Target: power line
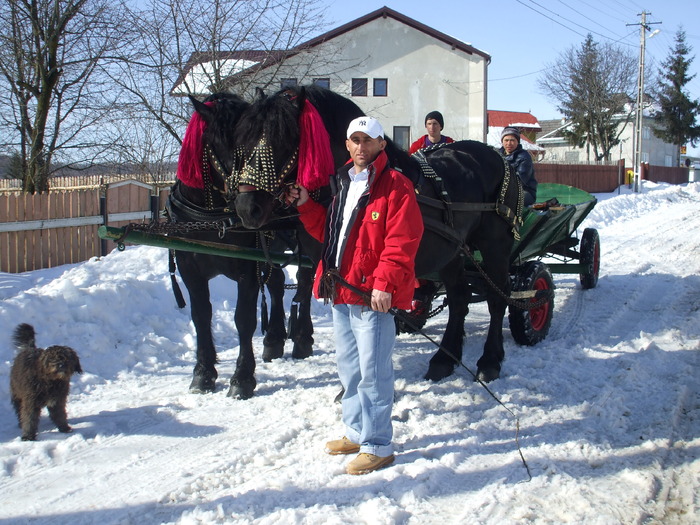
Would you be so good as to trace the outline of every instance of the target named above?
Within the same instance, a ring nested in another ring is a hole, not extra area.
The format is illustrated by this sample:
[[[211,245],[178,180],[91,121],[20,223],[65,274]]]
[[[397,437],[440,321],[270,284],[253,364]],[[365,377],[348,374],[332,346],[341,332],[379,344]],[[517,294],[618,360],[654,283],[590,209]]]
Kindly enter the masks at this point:
[[[520,4],[534,11],[538,14],[579,35],[585,38],[586,36],[575,29],[561,22],[525,3],[521,0],[515,0]],[[594,34],[608,40],[614,40],[613,38],[588,28],[557,13],[552,14],[570,23],[583,29],[589,34]],[[542,9],[547,10],[546,7],[532,0],[529,1],[532,3]],[[622,42],[626,45],[632,45]],[[620,43],[620,40],[616,41]]]
[[[573,7],[567,4],[562,0],[559,0],[559,2],[580,16],[592,22],[610,33],[615,33],[615,32],[603,26],[597,21],[590,18]]]

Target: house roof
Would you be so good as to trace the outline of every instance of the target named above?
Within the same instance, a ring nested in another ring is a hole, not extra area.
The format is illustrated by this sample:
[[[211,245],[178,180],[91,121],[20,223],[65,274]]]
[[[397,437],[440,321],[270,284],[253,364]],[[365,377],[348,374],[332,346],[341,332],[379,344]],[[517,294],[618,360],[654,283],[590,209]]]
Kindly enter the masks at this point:
[[[541,127],[536,117],[534,117],[530,112],[522,112],[491,110],[487,110],[487,117],[488,127],[497,127],[504,128],[508,126],[535,131],[541,131]]]
[[[279,51],[245,50],[246,51],[208,52],[198,52],[192,53],[182,72],[171,89],[171,95],[182,96],[190,93],[199,94],[208,92],[210,85],[209,80],[215,71],[211,64],[216,61],[220,62],[219,69],[223,75],[230,77],[249,70],[255,67],[271,64],[278,61],[287,54]],[[186,82],[189,86],[189,90],[182,84]]]
[[[567,122],[563,119],[551,119],[540,121],[541,129],[536,138],[539,138],[547,135],[554,131],[558,130]]]
[[[233,76],[250,70],[255,67],[264,67],[322,44],[359,27],[380,18],[392,18],[406,25],[424,33],[459,50],[469,54],[475,54],[481,56],[489,63],[491,59],[490,55],[470,45],[384,6],[372,12],[329,31],[286,51],[278,50],[265,51],[263,50],[235,51],[216,53],[193,53],[185,66],[185,70],[176,81],[170,93],[174,95],[187,95],[187,90],[182,87],[184,80],[202,90],[194,93],[204,93],[207,88],[208,69],[207,64],[216,60],[225,60],[224,70],[228,69],[229,76]]]
[[[385,6],[347,23],[302,44],[298,48],[300,51],[318,45],[341,35],[379,18],[392,18],[408,26],[425,33],[432,37],[449,45],[454,49],[458,49],[469,54],[475,54],[483,57],[489,64],[491,57],[489,54],[457,39],[389,8]]]

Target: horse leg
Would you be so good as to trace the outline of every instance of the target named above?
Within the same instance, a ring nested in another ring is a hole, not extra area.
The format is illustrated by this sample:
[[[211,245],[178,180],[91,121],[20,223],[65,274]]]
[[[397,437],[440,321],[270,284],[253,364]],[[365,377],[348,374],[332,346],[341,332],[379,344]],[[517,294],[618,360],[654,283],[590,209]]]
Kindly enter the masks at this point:
[[[507,305],[506,301],[502,295],[490,285],[487,285],[486,297],[490,316],[489,330],[482,355],[477,362],[477,378],[485,383],[496,379],[500,376],[501,364],[504,359],[503,336],[503,321]],[[510,289],[509,258],[511,246],[504,242],[494,242],[499,237],[495,235],[487,242],[480,243],[483,247],[480,251],[483,258],[485,272],[497,287],[508,297]]]
[[[300,267],[297,273],[297,291],[292,301],[298,305],[297,316],[291,336],[294,342],[293,348],[292,357],[296,359],[304,359],[313,355],[313,324],[311,318],[311,307],[314,273],[314,269]]]
[[[266,334],[263,340],[263,361],[268,362],[283,357],[285,343],[287,336],[285,325],[285,316],[283,300],[284,294],[285,275],[283,271],[279,269],[270,269],[267,273],[267,287],[270,297],[270,304],[269,319]]]
[[[457,256],[439,273],[445,287],[449,312],[448,320],[442,340],[441,345],[446,351],[439,349],[430,359],[428,371],[425,375],[425,379],[437,381],[449,376],[454,372],[454,368],[461,362],[464,337],[464,322],[469,309],[469,300],[471,295],[466,278],[466,274],[462,259]]]
[[[234,317],[239,336],[239,353],[235,371],[230,381],[230,386],[227,396],[238,399],[249,399],[253,394],[256,387],[255,370],[255,359],[252,342],[257,322],[257,312],[256,305],[258,294],[258,286],[253,277],[255,273],[254,266],[250,272],[243,273],[238,284],[238,298]]]
[[[179,271],[189,293],[191,316],[195,329],[197,342],[196,363],[193,374],[193,379],[188,389],[193,393],[209,393],[215,391],[218,374],[215,367],[218,361],[211,330],[212,310],[208,279],[197,267],[192,254],[183,255],[178,251],[177,258]]]

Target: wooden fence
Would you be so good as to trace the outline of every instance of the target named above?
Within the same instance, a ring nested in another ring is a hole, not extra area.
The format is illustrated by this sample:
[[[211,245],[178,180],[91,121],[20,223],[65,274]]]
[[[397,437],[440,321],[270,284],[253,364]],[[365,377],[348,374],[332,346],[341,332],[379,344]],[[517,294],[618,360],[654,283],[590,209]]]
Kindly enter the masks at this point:
[[[105,255],[115,248],[114,242],[98,239],[97,229],[100,224],[120,227],[132,222],[150,221],[163,209],[172,181],[141,182],[134,180],[120,180],[121,177],[100,177],[99,182],[80,180],[84,184],[76,188],[58,188],[54,180],[52,191],[47,194],[28,195],[0,187],[0,272],[17,273],[85,261],[92,257]],[[616,165],[555,164],[537,163],[535,168],[538,181],[560,183],[580,188],[590,193],[613,192],[619,185],[627,183],[627,170],[622,162]],[[644,166],[642,178],[654,181],[678,184],[688,182],[688,169]],[[65,179],[62,183],[67,186],[72,179]]]
[[[582,189],[590,193],[600,193],[611,192],[621,185],[625,183],[625,175],[624,160],[620,163],[611,165],[567,164],[561,164],[535,163],[535,170],[537,182],[547,182],[564,184]]]
[[[689,182],[689,169],[685,167],[669,167],[649,165],[644,165],[645,171],[642,176],[643,179],[655,182],[664,182],[672,184],[681,184]]]
[[[164,205],[168,190],[136,181],[124,181],[100,187],[53,191],[44,194],[0,193],[0,272],[17,273],[85,261],[92,257],[105,255],[115,248],[115,243],[102,240],[97,236],[97,228],[103,224],[119,227],[131,222],[150,221]]]

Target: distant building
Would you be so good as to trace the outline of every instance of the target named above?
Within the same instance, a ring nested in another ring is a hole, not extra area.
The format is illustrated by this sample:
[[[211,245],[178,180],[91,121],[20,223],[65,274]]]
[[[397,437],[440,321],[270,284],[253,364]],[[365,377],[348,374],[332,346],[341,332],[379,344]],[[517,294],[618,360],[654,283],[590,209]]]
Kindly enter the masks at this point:
[[[562,120],[554,120],[542,121],[542,132],[538,134],[536,141],[538,146],[544,147],[545,152],[543,158],[544,162],[562,162],[571,163],[595,161],[593,149],[589,151],[585,148],[578,148],[569,144],[565,138],[564,131],[571,128],[571,121]],[[652,132],[655,119],[645,112],[643,119],[641,161],[652,165],[674,167],[678,146],[664,142]],[[613,150],[610,155],[611,161],[618,161],[624,158],[625,166],[633,168],[635,155],[634,147],[635,127],[634,118],[630,118],[631,110],[626,114],[617,114],[618,128],[620,135],[620,143]]]
[[[438,110],[444,115],[445,133],[456,140],[469,139],[485,142],[487,131],[486,111],[488,54],[470,45],[388,8],[384,7],[329,31],[287,52],[262,53],[254,51],[223,53],[216,56],[201,54],[192,57],[187,71],[170,91],[174,95],[196,94],[205,96],[211,92],[207,74],[215,60],[220,61],[228,78],[231,91],[237,92],[237,86],[246,85],[246,94],[252,94],[245,81],[254,74],[257,85],[268,85],[271,92],[285,86],[316,83],[350,98],[368,114],[379,119],[390,137],[406,150],[411,142],[425,133],[424,117],[429,111]]]

